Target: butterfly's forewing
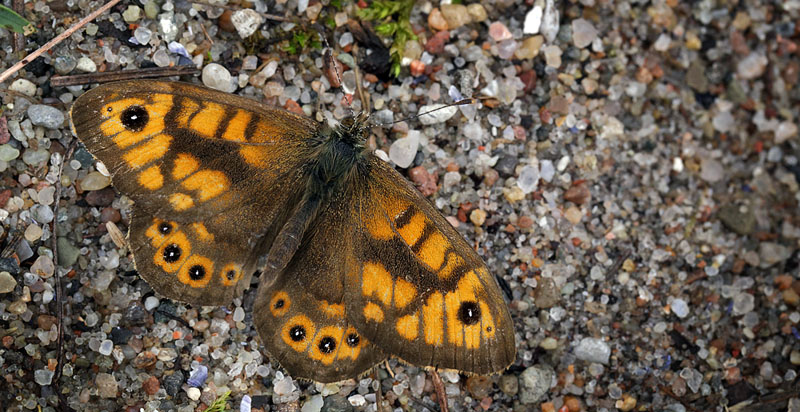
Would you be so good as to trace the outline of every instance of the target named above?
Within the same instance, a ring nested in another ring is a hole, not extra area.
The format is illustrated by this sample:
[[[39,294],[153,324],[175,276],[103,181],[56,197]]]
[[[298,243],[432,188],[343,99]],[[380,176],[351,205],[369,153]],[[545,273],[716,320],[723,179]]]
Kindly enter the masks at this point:
[[[74,131],[91,153],[106,165],[112,176],[114,187],[135,200],[129,240],[138,272],[159,293],[172,299],[199,305],[225,305],[248,285],[259,252],[266,249],[285,218],[286,206],[301,195],[302,166],[306,160],[304,147],[318,125],[311,120],[279,109],[261,105],[251,100],[186,84],[163,82],[121,82],[101,86],[87,92],[76,100],[70,113]]]
[[[514,361],[515,351],[513,325],[498,286],[482,261],[463,239],[413,186],[383,161],[372,156],[360,174],[348,181],[347,189],[338,193],[317,217],[304,237],[303,244],[281,277],[295,286],[287,288],[305,290],[311,297],[309,307],[315,302],[342,302],[345,316],[361,335],[385,352],[417,365],[454,369],[481,374],[500,372]],[[271,339],[270,332],[288,328],[288,319],[271,317],[268,310],[257,310],[254,317],[264,341]],[[310,361],[309,352],[295,351],[299,366],[305,366],[302,360]],[[317,328],[323,316],[309,316],[312,326]],[[260,293],[258,300],[268,299]]]

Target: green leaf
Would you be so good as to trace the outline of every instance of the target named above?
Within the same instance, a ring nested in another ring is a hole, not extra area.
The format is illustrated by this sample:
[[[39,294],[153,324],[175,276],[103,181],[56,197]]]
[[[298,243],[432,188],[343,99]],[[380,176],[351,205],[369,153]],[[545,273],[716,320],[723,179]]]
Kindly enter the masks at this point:
[[[224,394],[216,399],[208,408],[206,408],[204,412],[224,412],[229,409],[227,409],[227,401],[232,392],[229,391]]]
[[[0,4],[0,26],[17,33],[29,34],[35,31],[31,23],[12,10]]]

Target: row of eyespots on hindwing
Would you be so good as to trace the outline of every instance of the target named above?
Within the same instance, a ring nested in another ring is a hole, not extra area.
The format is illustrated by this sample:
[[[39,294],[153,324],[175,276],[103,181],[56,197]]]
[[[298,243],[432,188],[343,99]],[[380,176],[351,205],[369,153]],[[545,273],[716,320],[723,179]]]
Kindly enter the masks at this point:
[[[241,278],[243,274],[242,266],[234,262],[228,262],[215,272],[215,263],[209,258],[193,252],[192,243],[184,230],[175,222],[169,222],[158,219],[153,219],[145,234],[156,251],[153,255],[152,262],[167,273],[175,274],[180,282],[194,288],[206,287],[217,273],[219,276],[219,283],[225,286],[235,285]],[[214,239],[202,222],[191,223],[187,228],[192,233],[193,238],[203,243],[210,243]]]
[[[361,349],[367,344],[367,340],[360,336],[352,325],[340,326],[340,320],[344,318],[344,306],[340,304],[329,304],[323,301],[319,303],[319,311],[325,315],[333,323],[322,325],[317,324],[303,313],[293,313],[290,317],[289,315],[293,302],[286,291],[275,291],[272,296],[269,303],[269,312],[283,324],[280,332],[282,341],[295,351],[301,353],[307,353],[309,357],[320,362],[325,365],[330,365],[336,360],[349,359],[353,361],[358,359]]]

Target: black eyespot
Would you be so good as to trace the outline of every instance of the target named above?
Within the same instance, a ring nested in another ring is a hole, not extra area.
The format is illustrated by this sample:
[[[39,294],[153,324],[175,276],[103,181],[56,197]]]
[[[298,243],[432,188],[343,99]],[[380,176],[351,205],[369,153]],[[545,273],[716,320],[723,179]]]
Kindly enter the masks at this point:
[[[352,333],[348,335],[346,340],[348,345],[351,347],[355,347],[359,345],[360,339],[360,338],[357,334],[353,333]]]
[[[492,330],[493,330],[491,326],[487,326],[486,329],[487,332],[492,332]]]
[[[168,263],[172,263],[177,262],[180,258],[182,253],[181,249],[178,245],[174,244],[170,244],[164,249],[163,256],[164,261]]]
[[[109,113],[113,112],[113,108],[110,106],[106,109]]]
[[[171,231],[173,227],[170,223],[163,222],[161,223],[160,223],[158,227],[158,231],[163,235],[169,234]]]
[[[275,302],[274,307],[275,309],[279,309],[283,307],[284,307],[285,303],[286,302],[282,299],[280,299]]]
[[[296,342],[300,342],[304,340],[306,336],[306,332],[303,326],[298,325],[291,328],[289,334],[291,339]]]
[[[201,265],[195,265],[189,268],[189,275],[192,280],[199,280],[203,279],[206,273],[206,269]]]
[[[227,279],[229,280],[233,280],[236,274],[236,271],[232,270],[229,270],[226,274]]]
[[[480,320],[481,315],[480,310],[476,302],[467,301],[469,302],[462,302],[462,303],[458,311],[458,317],[461,322],[467,325],[472,325],[478,323]]]
[[[318,346],[321,353],[328,354],[333,352],[336,346],[336,342],[334,338],[330,337],[324,337],[319,341]]]
[[[146,126],[149,121],[149,115],[146,109],[140,106],[137,105],[126,108],[121,115],[121,120],[124,127],[131,131],[137,132],[142,130]]]

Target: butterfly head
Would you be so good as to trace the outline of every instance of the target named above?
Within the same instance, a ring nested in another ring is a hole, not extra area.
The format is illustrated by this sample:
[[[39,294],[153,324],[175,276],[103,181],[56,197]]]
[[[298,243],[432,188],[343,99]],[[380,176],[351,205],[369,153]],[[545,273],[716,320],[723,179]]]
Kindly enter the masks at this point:
[[[362,112],[353,116],[349,116],[343,119],[333,132],[333,139],[352,146],[358,151],[364,151],[366,139],[369,127],[368,122],[369,116],[366,112]]]

